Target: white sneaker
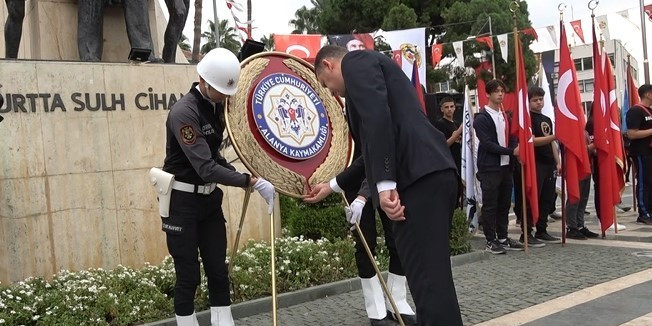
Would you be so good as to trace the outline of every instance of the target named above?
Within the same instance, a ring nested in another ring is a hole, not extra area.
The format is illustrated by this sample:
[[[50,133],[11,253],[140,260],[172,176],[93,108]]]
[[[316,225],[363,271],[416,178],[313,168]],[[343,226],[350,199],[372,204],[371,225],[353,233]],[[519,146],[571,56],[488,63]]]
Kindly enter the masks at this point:
[[[625,231],[627,229],[626,226],[619,223],[617,223],[618,231]],[[615,228],[613,224],[608,228],[608,231],[615,231]]]

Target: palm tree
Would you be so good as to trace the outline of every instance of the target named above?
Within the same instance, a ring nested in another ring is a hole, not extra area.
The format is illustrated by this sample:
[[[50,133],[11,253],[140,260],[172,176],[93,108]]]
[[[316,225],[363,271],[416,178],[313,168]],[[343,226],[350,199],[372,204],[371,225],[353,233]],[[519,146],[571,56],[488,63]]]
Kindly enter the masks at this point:
[[[237,55],[238,51],[240,50],[241,44],[239,39],[240,37],[237,31],[234,27],[229,26],[228,20],[220,20],[219,25],[220,48],[221,47],[225,48]],[[205,54],[216,47],[215,28],[215,24],[210,20],[208,20],[209,26],[209,31],[203,32],[202,37],[206,39],[206,43],[202,46],[200,52],[203,54]]]
[[[199,56],[201,40],[202,35],[201,32],[202,10],[202,0],[195,0],[195,6],[194,29],[194,37],[193,44],[191,61],[195,63],[199,62]]]
[[[317,20],[319,13],[317,9],[315,8],[308,9],[306,6],[303,6],[295,12],[295,19],[290,20],[289,24],[294,26],[294,31],[293,29],[292,34],[315,34],[319,33],[319,28]]]
[[[191,47],[189,43],[188,42],[188,38],[184,35],[182,33],[181,39],[180,39],[178,44],[181,49],[185,51],[190,51],[191,49]]]
[[[265,35],[262,37],[260,41],[265,44],[265,50],[268,51],[274,51],[274,34],[269,34],[269,36]]]

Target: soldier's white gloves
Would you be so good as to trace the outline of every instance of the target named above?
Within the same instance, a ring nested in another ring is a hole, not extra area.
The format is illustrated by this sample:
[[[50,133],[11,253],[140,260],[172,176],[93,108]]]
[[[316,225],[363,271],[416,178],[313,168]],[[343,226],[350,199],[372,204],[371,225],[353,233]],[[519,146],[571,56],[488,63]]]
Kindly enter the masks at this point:
[[[350,224],[352,224],[359,223],[361,219],[361,215],[366,202],[365,200],[358,198],[357,198],[347,207],[345,207],[345,213],[346,217]]]
[[[262,178],[258,178],[257,182],[253,185],[253,189],[257,191],[261,195],[268,205],[268,212],[270,215],[273,211],[274,205],[274,198],[275,188],[271,183],[266,180]]]

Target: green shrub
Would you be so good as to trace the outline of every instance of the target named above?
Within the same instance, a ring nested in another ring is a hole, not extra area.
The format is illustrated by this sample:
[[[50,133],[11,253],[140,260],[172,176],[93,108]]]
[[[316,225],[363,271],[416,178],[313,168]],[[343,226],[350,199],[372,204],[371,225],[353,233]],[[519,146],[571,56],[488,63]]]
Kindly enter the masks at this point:
[[[281,206],[282,224],[289,231],[289,235],[294,237],[303,236],[306,238],[314,240],[325,238],[332,241],[345,238],[348,232],[348,225],[344,213],[344,203],[341,195],[337,194],[332,194],[319,203],[313,205],[304,203],[300,200],[287,197],[281,199]]]
[[[466,215],[464,211],[460,209],[454,211],[453,217],[453,221],[451,230],[450,235],[450,239],[451,256],[456,255],[467,253],[471,251],[471,244],[470,240],[471,236],[468,230],[468,224]]]

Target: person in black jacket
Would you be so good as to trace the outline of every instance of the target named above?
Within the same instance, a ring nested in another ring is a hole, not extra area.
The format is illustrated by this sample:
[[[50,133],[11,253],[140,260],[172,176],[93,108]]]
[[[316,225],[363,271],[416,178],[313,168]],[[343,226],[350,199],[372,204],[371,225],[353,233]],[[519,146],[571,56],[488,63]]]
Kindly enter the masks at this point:
[[[461,142],[462,128],[462,124],[455,121],[453,117],[456,108],[454,100],[450,97],[445,97],[440,102],[440,109],[442,112],[442,118],[435,123],[435,127],[443,133],[452,156],[454,160],[459,174],[461,173],[461,155],[462,147]],[[461,178],[458,178],[458,195],[456,203],[458,207],[462,207],[463,187],[462,188]]]
[[[523,244],[508,238],[508,214],[511,203],[511,197],[513,185],[510,162],[510,156],[518,156],[518,146],[509,146],[509,119],[501,107],[506,88],[503,82],[499,80],[492,80],[486,83],[486,92],[489,99],[489,104],[475,116],[473,126],[479,141],[477,164],[477,178],[480,182],[483,196],[483,204],[481,214],[483,230],[487,241],[486,250],[494,254],[504,254],[508,250],[523,250]]]
[[[317,54],[315,64],[316,75],[319,81],[335,94],[346,98],[348,123],[355,142],[362,147],[362,155],[347,170],[361,178],[365,178],[374,206],[380,206],[394,222],[393,228],[398,254],[403,265],[415,304],[419,325],[439,325],[454,326],[463,325],[452,277],[450,261],[449,222],[453,213],[457,191],[456,167],[442,133],[432,126],[422,110],[414,87],[408,78],[394,61],[381,53],[369,51],[351,51],[335,46],[325,46]],[[324,198],[334,190],[329,184],[315,185],[305,201],[315,202]],[[339,184],[341,188],[347,190],[347,185]]]

